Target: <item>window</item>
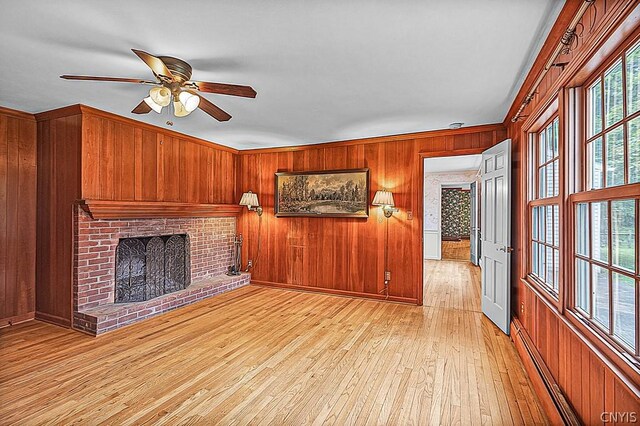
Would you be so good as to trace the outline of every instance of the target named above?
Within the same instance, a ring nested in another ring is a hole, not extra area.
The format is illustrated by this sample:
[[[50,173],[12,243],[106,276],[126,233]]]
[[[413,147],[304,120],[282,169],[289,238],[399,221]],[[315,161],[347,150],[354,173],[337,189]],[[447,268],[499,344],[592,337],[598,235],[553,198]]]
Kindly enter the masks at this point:
[[[538,132],[531,134],[530,159],[530,189],[529,216],[531,220],[530,239],[531,243],[529,261],[529,275],[545,289],[557,297],[559,290],[560,245],[559,231],[559,183],[560,179],[559,128],[559,120],[557,116],[541,128]]]
[[[639,241],[640,215],[640,43],[635,43],[618,55],[603,71],[596,74],[586,86],[585,129],[583,165],[584,188],[570,196],[574,227],[572,259],[573,283],[573,311],[594,327],[599,335],[633,357],[639,358],[638,328],[640,289]]]
[[[587,189],[599,189],[640,182],[640,43],[637,43],[587,86]]]
[[[575,308],[586,318],[593,321],[604,332],[626,347],[633,353],[637,353],[637,317],[636,294],[640,276],[637,264],[638,217],[639,215],[638,198],[576,203],[575,210],[576,225],[575,230]]]

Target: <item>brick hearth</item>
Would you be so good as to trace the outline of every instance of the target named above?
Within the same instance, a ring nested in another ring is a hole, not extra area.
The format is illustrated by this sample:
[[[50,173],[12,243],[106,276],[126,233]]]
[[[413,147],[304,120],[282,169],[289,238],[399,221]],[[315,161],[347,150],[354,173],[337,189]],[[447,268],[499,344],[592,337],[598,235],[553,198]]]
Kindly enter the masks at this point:
[[[74,273],[73,298],[74,320],[73,327],[92,334],[99,334],[176,308],[248,284],[250,280],[249,273],[229,278],[224,273],[231,263],[233,238],[236,228],[236,218],[187,218],[94,220],[78,206],[75,216]],[[188,234],[191,246],[191,285],[185,289],[144,302],[114,304],[115,276],[115,256],[117,244],[121,238],[143,237],[169,234]]]

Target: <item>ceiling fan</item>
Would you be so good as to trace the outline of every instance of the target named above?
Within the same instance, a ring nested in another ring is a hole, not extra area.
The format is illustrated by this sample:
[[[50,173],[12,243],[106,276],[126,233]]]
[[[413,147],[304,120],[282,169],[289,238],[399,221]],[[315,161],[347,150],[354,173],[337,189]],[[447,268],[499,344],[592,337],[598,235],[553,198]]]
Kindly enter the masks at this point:
[[[195,92],[201,92],[255,98],[256,94],[255,90],[249,86],[196,81],[191,81],[192,67],[186,62],[178,58],[167,56],[155,56],[141,50],[131,49],[135,54],[150,67],[157,81],[126,78],[67,75],[59,76],[64,79],[73,80],[106,81],[145,84],[155,86],[149,90],[149,96],[143,99],[131,112],[137,114],[147,114],[152,110],[157,113],[161,112],[163,107],[173,105],[173,112],[176,117],[183,117],[188,115],[193,111],[198,108],[219,121],[228,121],[232,116]]]

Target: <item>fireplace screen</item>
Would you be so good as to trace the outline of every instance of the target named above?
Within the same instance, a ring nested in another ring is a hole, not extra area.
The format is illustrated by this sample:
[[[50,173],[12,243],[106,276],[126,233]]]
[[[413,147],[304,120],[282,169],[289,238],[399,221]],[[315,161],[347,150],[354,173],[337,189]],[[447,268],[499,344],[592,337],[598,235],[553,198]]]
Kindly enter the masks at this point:
[[[116,280],[115,303],[138,302],[148,300],[169,293],[186,288],[190,283],[190,264],[189,237],[185,235],[171,235],[140,238],[131,238],[121,239],[117,247],[116,258]]]

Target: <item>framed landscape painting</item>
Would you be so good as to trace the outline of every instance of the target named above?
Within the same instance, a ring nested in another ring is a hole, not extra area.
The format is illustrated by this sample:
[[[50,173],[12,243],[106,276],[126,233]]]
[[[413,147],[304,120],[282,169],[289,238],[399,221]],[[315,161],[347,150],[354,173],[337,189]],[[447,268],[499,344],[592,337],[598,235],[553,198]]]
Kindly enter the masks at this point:
[[[321,171],[293,172],[281,172],[275,174],[275,217],[292,217],[296,216],[313,217],[338,217],[367,218],[369,211],[368,199],[369,193],[369,168],[358,169]]]

